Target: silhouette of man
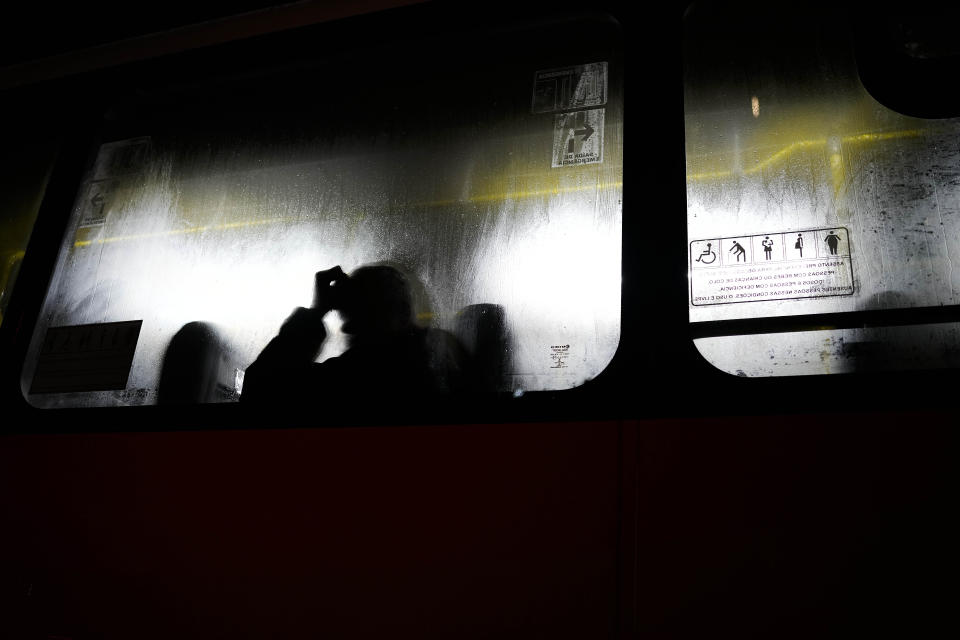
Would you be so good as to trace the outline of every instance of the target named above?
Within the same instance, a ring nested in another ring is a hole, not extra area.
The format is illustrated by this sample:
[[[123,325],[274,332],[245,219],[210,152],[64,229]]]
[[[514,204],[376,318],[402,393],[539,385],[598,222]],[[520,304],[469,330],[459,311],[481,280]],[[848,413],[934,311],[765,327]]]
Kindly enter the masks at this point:
[[[389,266],[363,266],[348,276],[338,267],[317,273],[314,304],[311,308],[297,308],[246,371],[241,402],[255,402],[313,400],[319,395],[334,399],[339,395],[374,391],[378,394],[401,394],[458,391],[463,387],[463,350],[451,335],[442,331],[420,327],[415,323],[409,282],[399,271]],[[343,354],[315,364],[326,335],[322,316],[336,308],[344,319],[342,329],[349,337],[349,349]]]

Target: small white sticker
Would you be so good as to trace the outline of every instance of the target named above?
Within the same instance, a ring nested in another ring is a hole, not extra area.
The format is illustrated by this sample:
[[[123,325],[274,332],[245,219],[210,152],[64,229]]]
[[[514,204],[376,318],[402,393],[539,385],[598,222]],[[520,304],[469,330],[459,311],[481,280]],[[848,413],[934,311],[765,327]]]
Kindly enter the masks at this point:
[[[601,108],[562,114],[557,114],[555,118],[552,168],[601,163],[603,159],[603,142],[605,110]]]
[[[537,71],[535,75],[532,108],[532,113],[544,113],[605,105],[607,98],[607,62],[599,62],[581,65]]]
[[[691,304],[695,306],[850,295],[854,293],[853,275],[847,228],[836,227],[788,232],[696,240],[690,243]]]
[[[91,183],[87,186],[86,193],[81,202],[81,211],[79,227],[85,227],[102,226],[105,222],[106,217],[105,208],[106,201],[109,189],[109,181],[100,181]]]
[[[86,192],[80,202],[81,210],[79,228],[104,226],[109,207],[107,202],[111,189],[115,188],[118,177],[129,176],[142,172],[150,153],[151,137],[140,137],[103,144],[98,152],[91,179],[86,188]]]
[[[94,169],[93,180],[100,180],[141,172],[148,156],[151,142],[151,138],[147,136],[102,144],[99,150]]]
[[[564,344],[562,345],[550,345],[550,356],[552,363],[550,368],[555,369],[567,368],[570,355],[570,344]]]

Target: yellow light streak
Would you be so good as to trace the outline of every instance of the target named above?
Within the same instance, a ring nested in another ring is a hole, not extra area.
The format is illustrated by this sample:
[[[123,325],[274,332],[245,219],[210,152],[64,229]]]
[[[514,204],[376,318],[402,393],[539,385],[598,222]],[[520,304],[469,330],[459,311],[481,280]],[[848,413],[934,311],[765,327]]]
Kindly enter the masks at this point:
[[[853,136],[841,137],[841,141],[846,144],[865,142],[876,142],[898,138],[911,137],[918,137],[924,134],[925,130],[915,129],[911,130],[905,130],[892,132],[876,133],[866,133]]]
[[[467,203],[477,203],[554,196],[591,190],[620,189],[623,185],[622,180],[592,185],[559,187],[480,194],[462,199],[447,199],[415,203],[421,206],[441,207]],[[82,247],[181,235],[298,221],[291,218],[270,218],[213,225],[203,225],[181,229],[175,229],[139,234],[133,234],[75,241],[73,247]],[[751,175],[787,158],[797,151],[827,146],[828,138],[795,141],[750,167],[741,171],[742,175]],[[925,131],[916,129],[879,133],[865,133],[841,137],[842,144],[869,144],[893,139],[921,136]],[[733,170],[693,173],[687,176],[688,181],[718,180],[736,175]]]
[[[25,250],[18,250],[10,254],[6,262],[3,266],[2,276],[0,276],[0,298],[2,298],[10,284],[9,280],[15,264],[25,256]],[[0,325],[3,321],[3,315],[1,310],[0,313]]]
[[[785,159],[798,150],[803,150],[818,147],[825,147],[828,143],[828,138],[796,141],[779,150],[751,167],[741,171],[741,175],[750,175],[758,172],[777,162]],[[841,144],[858,144],[879,142],[899,138],[920,137],[925,131],[915,129],[891,132],[877,133],[866,133],[841,137]],[[733,169],[724,171],[704,172],[687,175],[687,181],[698,181],[713,180],[730,177],[738,174]]]
[[[4,267],[2,283],[5,282],[17,261],[21,260],[25,255],[25,250],[19,250],[11,253]]]
[[[257,220],[208,225],[138,234],[133,234],[75,241],[73,245],[75,248],[124,242],[207,232],[254,226],[299,221],[293,218],[272,218]],[[453,199],[415,203],[422,206],[449,206],[466,203],[475,203],[549,196],[592,190],[603,190],[623,187],[622,181],[572,187],[558,187],[535,190],[483,194],[463,199]]]
[[[417,204],[429,206],[447,206],[466,203],[476,203],[550,196],[593,190],[603,190],[623,187],[622,181],[606,183],[601,183],[593,185],[584,185],[573,187],[556,187],[532,190],[525,190],[509,192],[482,194],[462,199],[451,199],[431,201]]]
[[[244,221],[214,225],[207,225],[139,234],[132,234],[120,236],[115,236],[83,241],[75,241],[73,247],[108,244],[118,242],[175,236],[179,235],[201,233],[208,231],[222,230],[263,225],[293,221],[293,218],[272,218],[248,221]]]

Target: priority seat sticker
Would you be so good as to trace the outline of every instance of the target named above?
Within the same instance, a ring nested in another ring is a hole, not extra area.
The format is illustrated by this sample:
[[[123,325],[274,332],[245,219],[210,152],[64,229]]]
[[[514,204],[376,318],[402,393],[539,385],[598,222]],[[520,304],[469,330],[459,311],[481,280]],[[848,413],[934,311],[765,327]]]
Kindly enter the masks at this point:
[[[695,306],[853,295],[854,285],[848,230],[843,227],[824,228],[697,240],[689,242],[690,264],[691,304]]]

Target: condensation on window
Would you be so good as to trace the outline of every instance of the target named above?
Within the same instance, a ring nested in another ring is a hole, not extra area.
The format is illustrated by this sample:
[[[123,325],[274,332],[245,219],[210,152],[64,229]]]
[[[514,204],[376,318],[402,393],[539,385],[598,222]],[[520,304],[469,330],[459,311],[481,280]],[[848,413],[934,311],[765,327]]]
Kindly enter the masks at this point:
[[[366,83],[356,77],[372,70],[341,64],[325,67],[320,80],[332,89],[313,114],[299,106],[294,115],[249,134],[208,134],[197,124],[187,134],[172,125],[102,145],[79,191],[71,221],[22,376],[23,393],[36,407],[155,404],[165,356],[175,337],[198,325],[216,340],[201,401],[235,401],[242,391],[243,374],[295,307],[310,307],[316,272],[339,265],[347,274],[364,265],[388,263],[411,280],[417,323],[453,334],[468,351],[484,340],[477,327],[492,328],[502,366],[486,389],[514,393],[573,388],[598,375],[615,354],[620,332],[622,145],[622,99],[607,37],[599,53],[587,48],[574,59],[553,60],[547,49],[492,68],[465,68],[459,77],[382,58]],[[120,389],[31,393],[47,329],[142,320],[127,381]],[[601,98],[567,110],[586,115],[570,118],[560,97],[554,108],[530,109],[546,77],[556,79],[556,87],[576,93],[584,68],[609,87]],[[318,362],[342,354],[349,344],[336,311],[325,317],[328,334]],[[353,109],[350,93],[360,85],[365,93]],[[497,315],[498,322],[477,322],[484,313]],[[472,89],[444,92],[458,83]],[[405,72],[418,79],[403,83]]]
[[[685,38],[685,135],[691,324],[733,321],[853,312],[944,307],[960,303],[960,119],[926,120],[904,116],[880,105],[859,82],[849,30],[841,18],[835,21],[789,7],[751,6],[749,15],[715,3],[688,14]],[[960,364],[960,335],[956,324],[845,328],[823,321],[805,331],[751,332],[747,335],[701,332],[695,343],[709,362],[729,373],[748,376],[795,375],[925,367],[952,367]]]

